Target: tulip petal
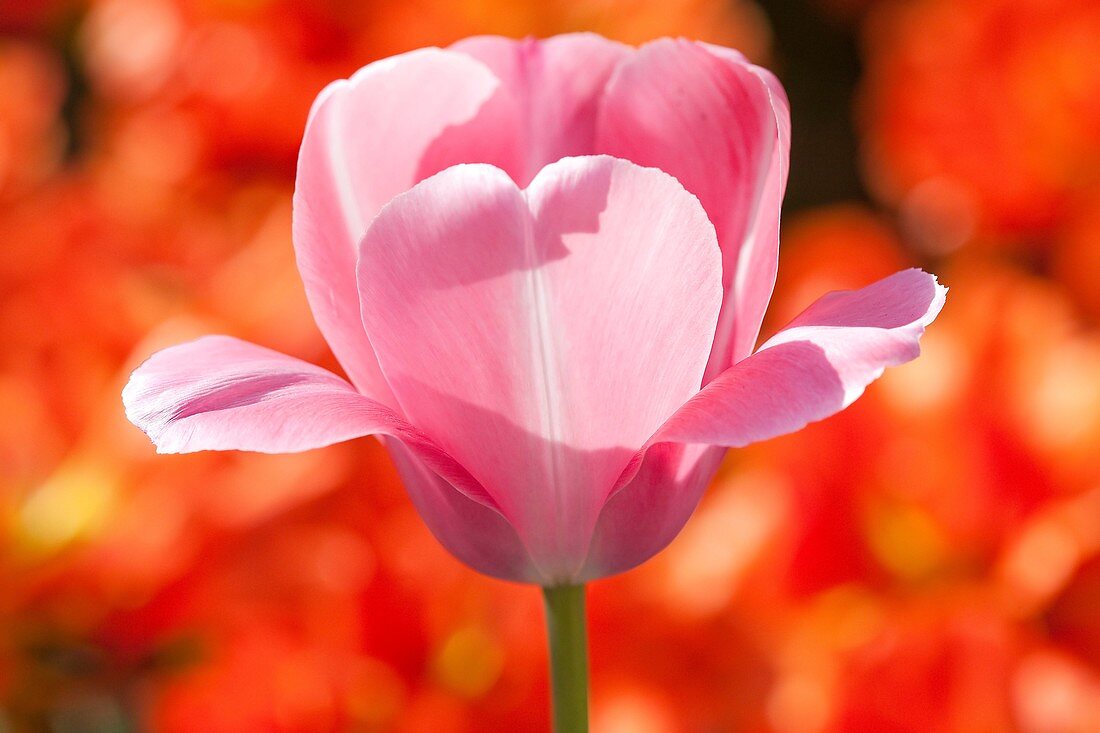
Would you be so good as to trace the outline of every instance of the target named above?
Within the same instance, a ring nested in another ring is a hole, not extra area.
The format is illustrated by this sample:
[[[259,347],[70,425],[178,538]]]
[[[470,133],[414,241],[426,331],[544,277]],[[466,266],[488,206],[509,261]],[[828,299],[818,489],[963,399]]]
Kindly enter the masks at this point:
[[[390,438],[382,438],[413,504],[432,533],[451,554],[469,566],[487,575],[506,580],[544,585],[548,582],[538,572],[515,530],[499,512],[469,498],[432,470],[401,442]]]
[[[160,351],[136,368],[122,394],[128,419],[148,435],[160,453],[187,453],[206,450],[242,450],[269,453],[305,451],[369,434],[391,435],[406,444],[422,461],[472,499],[493,508],[493,502],[467,472],[433,442],[384,405],[358,394],[349,383],[325,369],[256,345],[225,336],[208,336]]]
[[[917,270],[906,270],[857,291],[835,292],[822,297],[753,355],[723,372],[682,408],[657,432],[650,444],[636,455],[601,513],[581,580],[591,580],[633,568],[664,548],[676,536],[697,505],[725,450],[718,446],[740,447],[801,429],[810,422],[828,417],[850,404],[886,367],[903,363],[918,356],[920,335],[943,307],[946,291],[932,276]]]
[[[483,165],[456,166],[424,182],[388,204],[371,225],[361,247],[359,271],[363,321],[403,413],[465,467],[483,485],[518,532],[545,577],[567,580],[579,571],[600,506],[639,446],[700,386],[721,299],[720,256],[713,229],[697,201],[667,174],[603,156],[565,159],[544,169],[524,193],[499,169]]]
[[[604,88],[616,65],[633,51],[630,47],[592,33],[571,33],[540,40],[532,39],[516,40],[498,36],[481,36],[464,39],[451,46],[452,50],[467,54],[485,63],[503,83],[484,117],[494,117],[501,130],[509,130],[513,149],[507,160],[500,162],[480,158],[477,162],[496,162],[521,186],[526,186],[543,167],[564,157],[595,153],[595,135],[598,107]]]
[[[689,519],[714,475],[726,451],[723,447],[696,444],[658,443],[639,456],[640,468],[627,485],[610,497],[602,510],[596,526],[585,566],[578,580],[587,582],[626,571],[644,562],[668,545],[677,535]]]
[[[698,196],[716,229],[723,253],[725,299],[716,334],[707,380],[752,352],[774,284],[777,269],[780,207],[786,184],[789,158],[789,107],[781,86],[771,73],[748,63],[739,53],[724,48],[681,40],[662,39],[643,46],[633,57],[621,64],[609,83],[598,123],[597,150],[659,168],[675,176],[687,189]]]
[[[462,125],[474,119],[500,83],[485,65],[464,54],[428,48],[370,64],[349,79],[334,82],[320,94],[311,111],[299,157],[294,204],[293,236],[299,268],[316,322],[347,374],[360,391],[386,403],[391,399],[361,324],[355,273],[358,243],[375,214],[388,200],[423,178],[459,161],[495,159],[496,135],[461,134]]]
[[[880,376],[886,367],[904,363],[919,356],[919,340],[926,326],[934,320],[945,302],[946,289],[931,275],[916,269],[902,271],[860,290],[832,292],[822,297],[762,346],[757,353],[726,370],[681,408],[658,433],[657,440],[712,444],[737,447],[789,433],[844,409],[862,394],[866,386]]]

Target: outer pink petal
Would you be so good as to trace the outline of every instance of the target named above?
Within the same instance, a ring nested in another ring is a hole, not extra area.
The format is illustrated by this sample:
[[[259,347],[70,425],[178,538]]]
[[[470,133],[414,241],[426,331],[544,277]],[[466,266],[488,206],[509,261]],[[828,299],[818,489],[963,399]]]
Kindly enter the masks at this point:
[[[360,70],[351,79],[334,82],[320,94],[310,114],[299,157],[294,204],[293,232],[297,258],[309,301],[318,325],[349,377],[361,391],[387,403],[390,397],[360,319],[355,269],[358,243],[375,214],[390,198],[456,161],[493,160],[500,144],[498,132],[471,124],[500,84],[487,67],[467,55],[429,48],[376,62]]]
[[[749,64],[740,54],[724,48],[681,40],[662,39],[643,46],[634,57],[622,64],[608,85],[598,128],[596,149],[664,170],[678,178],[687,189],[698,196],[716,228],[723,253],[725,300],[707,375],[708,379],[752,352],[776,276],[780,206],[786,184],[789,156],[789,108],[781,86],[769,72]]]
[[[458,491],[397,440],[386,438],[385,443],[413,503],[432,533],[448,551],[460,560],[480,572],[501,579],[545,585],[549,581],[539,574],[515,530],[500,513]]]
[[[503,171],[487,166],[458,166],[422,183],[384,208],[364,238],[359,262],[364,321],[402,411],[479,479],[517,530],[545,577],[558,580],[575,577],[586,554],[590,532],[604,499],[636,450],[700,385],[721,296],[719,253],[712,228],[698,202],[665,173],[606,157],[566,159],[547,167],[522,193]]]
[[[578,579],[585,582],[626,571],[644,562],[668,545],[685,525],[712,479],[726,451],[724,447],[659,443],[651,447],[640,456],[640,468],[627,485],[609,498],[600,515],[584,568]]]
[[[493,119],[503,134],[509,135],[513,147],[507,159],[499,162],[487,159],[466,162],[495,162],[510,174],[520,186],[526,186],[543,167],[564,157],[595,153],[596,116],[603,90],[616,65],[633,52],[633,48],[592,33],[572,33],[541,40],[532,39],[517,40],[496,36],[481,36],[464,39],[450,47],[484,62],[504,82],[483,117]]]
[[[619,482],[623,486],[609,499],[600,517],[582,579],[589,580],[628,570],[654,555],[676,536],[698,503],[721,458],[725,446],[739,447],[800,429],[808,423],[829,416],[850,404],[886,367],[909,361],[919,354],[919,337],[943,306],[946,289],[938,285],[934,277],[918,270],[907,270],[858,291],[837,292],[824,296],[754,354],[721,374],[675,414],[634,461]]]
[[[423,462],[475,500],[492,507],[492,501],[462,467],[434,443],[385,406],[356,392],[350,384],[324,369],[265,348],[225,336],[208,336],[158,352],[134,371],[122,394],[127,417],[150,437],[160,453],[187,453],[205,450],[243,450],[270,453],[299,452],[370,434],[390,435],[404,442]]]
[[[947,292],[933,276],[913,268],[893,275],[860,290],[834,292],[822,297],[760,348],[758,352],[722,373],[674,415],[658,434],[657,439],[688,443],[704,443],[738,447],[801,429],[804,425],[841,411],[862,394],[866,386],[880,376],[885,368],[913,360],[919,353],[919,338],[942,308]]]

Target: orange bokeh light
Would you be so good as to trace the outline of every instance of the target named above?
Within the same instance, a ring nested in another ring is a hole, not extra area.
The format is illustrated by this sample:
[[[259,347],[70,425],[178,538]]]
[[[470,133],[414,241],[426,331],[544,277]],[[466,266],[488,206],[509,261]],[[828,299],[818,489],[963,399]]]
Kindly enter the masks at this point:
[[[536,34],[592,29],[629,42],[677,33],[736,46],[783,71],[785,39],[764,2],[692,0],[309,2],[302,0],[40,0],[0,5],[0,513],[0,729],[207,731],[543,731],[548,724],[544,639],[537,591],[479,577],[448,556],[418,519],[381,447],[367,439],[299,455],[210,454],[159,457],[123,416],[119,394],[130,369],[153,349],[203,333],[225,331],[336,369],[308,311],[290,244],[290,205],[297,148],[310,102],[324,84],[378,57],[475,33]],[[682,536],[649,564],[590,589],[595,730],[658,733],[737,730],[758,733],[1083,733],[1100,730],[1100,462],[1100,54],[1100,8],[1088,0],[808,1],[805,7],[830,6],[865,41],[857,116],[869,200],[801,206],[785,218],[779,283],[764,331],[775,331],[824,290],[860,286],[905,266],[922,265],[940,274],[952,294],[918,361],[889,373],[847,412],[798,433],[732,453]]]

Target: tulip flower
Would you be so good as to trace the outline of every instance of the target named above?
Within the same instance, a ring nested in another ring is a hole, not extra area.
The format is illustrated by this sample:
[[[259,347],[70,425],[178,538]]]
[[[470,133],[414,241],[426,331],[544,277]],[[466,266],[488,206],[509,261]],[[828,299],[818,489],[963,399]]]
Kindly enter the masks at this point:
[[[687,520],[726,450],[800,429],[849,405],[885,368],[917,357],[919,337],[943,305],[946,290],[923,271],[906,270],[858,291],[828,293],[772,338],[754,349],[776,275],[780,208],[788,167],[789,123],[786,98],[776,78],[731,50],[682,40],[660,40],[635,49],[582,33],[535,42],[473,37],[447,49],[424,49],[374,63],[323,90],[310,114],[299,159],[292,228],[298,263],[314,317],[349,378],[229,336],[206,337],[158,352],[135,371],[123,394],[128,417],[166,454],[205,450],[302,451],[365,435],[381,435],[418,510],[436,537],[459,559],[487,575],[544,586],[550,623],[558,729],[585,730],[583,583],[637,566],[669,543]]]

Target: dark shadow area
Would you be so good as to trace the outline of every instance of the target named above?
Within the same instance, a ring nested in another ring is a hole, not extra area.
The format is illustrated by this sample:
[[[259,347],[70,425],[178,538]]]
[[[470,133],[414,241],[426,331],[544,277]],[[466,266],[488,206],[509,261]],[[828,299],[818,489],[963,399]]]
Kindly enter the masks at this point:
[[[859,171],[859,147],[853,120],[853,97],[862,69],[854,27],[827,16],[813,0],[759,0],[774,29],[774,69],[786,89],[792,108],[792,163],[784,210],[786,214],[832,202],[868,199]]]

